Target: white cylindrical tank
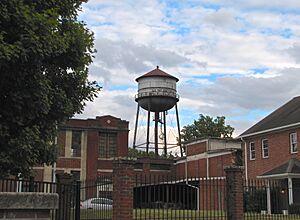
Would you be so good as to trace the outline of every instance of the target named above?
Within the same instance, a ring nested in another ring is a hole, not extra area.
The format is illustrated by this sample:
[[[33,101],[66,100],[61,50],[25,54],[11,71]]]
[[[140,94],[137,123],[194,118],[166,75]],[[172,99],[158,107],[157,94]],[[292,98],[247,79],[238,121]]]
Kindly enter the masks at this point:
[[[161,70],[157,66],[157,68],[137,78],[136,80],[138,83],[138,93],[135,99],[138,103],[143,109],[148,110],[152,112],[161,112],[166,111],[172,108],[179,100],[176,89],[176,84],[179,80],[177,78]]]

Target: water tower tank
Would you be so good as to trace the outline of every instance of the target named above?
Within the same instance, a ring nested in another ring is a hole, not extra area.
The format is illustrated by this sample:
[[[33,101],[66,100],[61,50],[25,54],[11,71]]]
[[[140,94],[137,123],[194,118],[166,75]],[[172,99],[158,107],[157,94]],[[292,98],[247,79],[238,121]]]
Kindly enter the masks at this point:
[[[159,69],[158,65],[157,68],[137,78],[136,80],[138,83],[138,93],[135,99],[142,108],[148,111],[155,112],[163,112],[168,110],[172,108],[179,100],[176,89],[176,84],[179,80],[177,78]]]

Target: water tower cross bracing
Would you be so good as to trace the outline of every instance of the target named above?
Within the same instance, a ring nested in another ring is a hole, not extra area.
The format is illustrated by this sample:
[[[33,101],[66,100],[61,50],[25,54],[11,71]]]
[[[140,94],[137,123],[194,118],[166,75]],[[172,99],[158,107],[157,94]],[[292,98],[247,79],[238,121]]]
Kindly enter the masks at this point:
[[[167,143],[167,123],[166,119],[167,111],[175,107],[176,114],[177,130],[178,134],[177,141],[176,145],[180,147],[181,156],[183,155],[183,151],[181,146],[181,142],[179,120],[178,112],[177,103],[179,99],[176,88],[177,78],[159,69],[158,65],[157,68],[137,78],[136,80],[138,83],[138,93],[135,98],[135,100],[137,103],[137,109],[133,144],[133,148],[146,148],[146,152],[149,153],[150,139],[150,121],[151,113],[154,114],[154,143],[155,155],[158,155],[159,151],[159,137],[163,136],[162,137],[163,143],[163,152],[166,156],[169,143]],[[138,126],[140,107],[147,112],[147,133],[145,143],[139,144],[141,145],[136,145],[137,132],[139,128]],[[160,123],[163,126],[164,130],[160,136],[158,133],[158,126]]]

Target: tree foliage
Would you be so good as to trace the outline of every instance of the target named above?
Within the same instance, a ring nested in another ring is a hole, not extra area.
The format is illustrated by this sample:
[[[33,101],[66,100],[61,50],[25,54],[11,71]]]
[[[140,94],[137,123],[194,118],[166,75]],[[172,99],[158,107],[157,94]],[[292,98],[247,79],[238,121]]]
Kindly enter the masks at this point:
[[[173,159],[177,157],[178,156],[176,152],[173,156],[173,154],[171,150],[166,156],[165,154],[159,155],[155,155],[155,152],[151,151],[147,153],[148,152],[132,148],[128,148],[128,157],[135,158],[144,158],[142,157],[154,158],[171,159]]]
[[[184,141],[192,140],[194,139],[201,138],[214,137],[227,138],[231,138],[234,130],[234,128],[229,125],[225,125],[225,117],[223,116],[218,116],[214,119],[213,117],[207,116],[200,114],[199,119],[195,120],[194,120],[193,124],[189,125],[183,127],[182,132],[182,137]]]
[[[33,165],[45,163],[50,164],[56,160],[56,148],[53,141],[56,134],[57,126],[65,120],[82,111],[86,101],[92,101],[98,90],[96,83],[88,81],[88,66],[92,61],[92,57],[94,52],[93,35],[86,27],[84,23],[77,20],[77,13],[83,1],[76,0],[0,0],[0,97],[0,175],[15,175],[19,173],[27,175]]]

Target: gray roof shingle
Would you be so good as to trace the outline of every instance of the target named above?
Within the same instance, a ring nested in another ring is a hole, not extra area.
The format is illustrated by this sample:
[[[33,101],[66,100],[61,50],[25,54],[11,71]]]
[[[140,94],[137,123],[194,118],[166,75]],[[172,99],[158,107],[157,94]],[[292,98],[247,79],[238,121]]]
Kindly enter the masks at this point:
[[[291,125],[296,123],[300,123],[300,96],[297,96],[282,106],[254,125],[240,135],[240,137],[249,135],[249,136],[254,133],[261,132],[267,130],[281,127]]]
[[[268,176],[272,175],[285,174],[287,173],[292,174],[300,174],[300,161],[294,158],[292,158],[285,163],[267,172],[260,176]]]

